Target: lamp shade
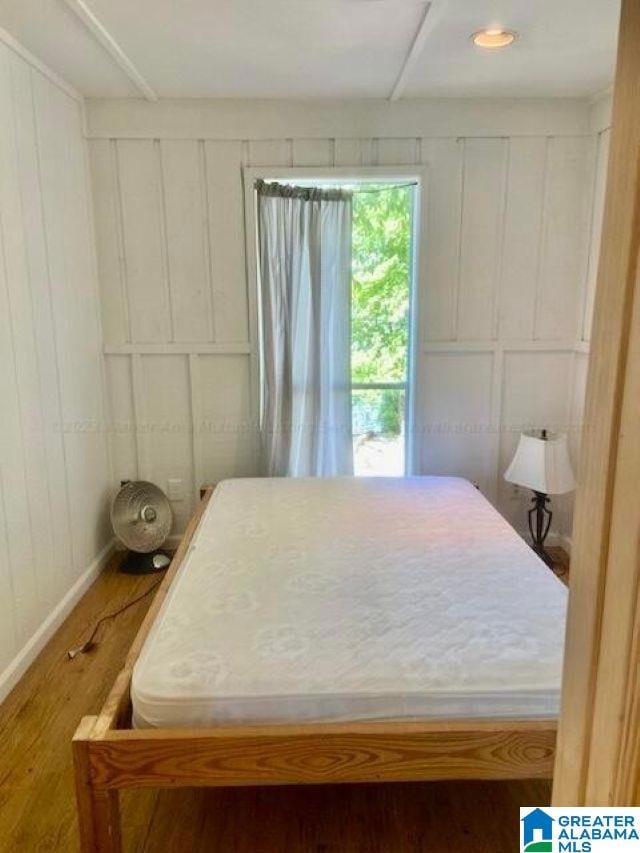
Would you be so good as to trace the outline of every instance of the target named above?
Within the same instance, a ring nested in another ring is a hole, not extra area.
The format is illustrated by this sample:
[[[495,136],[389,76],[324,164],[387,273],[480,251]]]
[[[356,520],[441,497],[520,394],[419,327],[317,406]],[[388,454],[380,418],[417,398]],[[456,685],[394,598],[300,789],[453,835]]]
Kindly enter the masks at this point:
[[[548,494],[563,494],[571,491],[576,487],[569,457],[566,436],[545,439],[522,433],[513,459],[504,475],[506,481],[529,488],[537,492]]]

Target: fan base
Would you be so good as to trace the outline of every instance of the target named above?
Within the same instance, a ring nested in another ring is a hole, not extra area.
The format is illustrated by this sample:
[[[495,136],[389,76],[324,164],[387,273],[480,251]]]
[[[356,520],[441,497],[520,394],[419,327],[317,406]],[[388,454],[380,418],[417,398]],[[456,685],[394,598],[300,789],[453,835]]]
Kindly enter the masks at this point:
[[[166,570],[171,562],[171,555],[165,551],[160,549],[149,553],[140,553],[132,551],[127,551],[120,564],[119,571],[131,575],[144,575],[156,573]],[[163,556],[168,558],[169,562],[165,566],[157,567],[154,563],[154,557]]]

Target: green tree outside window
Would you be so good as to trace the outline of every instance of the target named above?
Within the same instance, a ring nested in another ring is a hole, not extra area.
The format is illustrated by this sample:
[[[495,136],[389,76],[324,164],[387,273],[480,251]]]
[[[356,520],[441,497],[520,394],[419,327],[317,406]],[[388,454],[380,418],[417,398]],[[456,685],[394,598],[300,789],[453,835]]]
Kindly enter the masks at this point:
[[[407,363],[410,298],[412,188],[408,186],[367,186],[366,190],[354,194],[353,209],[352,290],[352,383],[405,382],[407,377]],[[380,391],[353,392],[354,424],[371,424],[369,431],[386,435],[397,435],[400,431],[404,413],[404,390],[384,390]]]

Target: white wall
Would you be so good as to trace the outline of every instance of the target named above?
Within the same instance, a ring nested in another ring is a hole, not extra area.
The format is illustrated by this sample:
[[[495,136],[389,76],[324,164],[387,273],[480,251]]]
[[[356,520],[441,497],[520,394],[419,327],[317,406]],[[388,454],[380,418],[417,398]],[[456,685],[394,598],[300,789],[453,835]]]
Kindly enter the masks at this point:
[[[472,478],[518,527],[523,528],[528,495],[516,495],[501,480],[521,427],[567,428],[573,415],[575,355],[582,337],[597,148],[587,102],[553,100],[318,103],[171,101],[154,104],[112,100],[87,102],[108,385],[116,434],[113,445],[115,477],[148,477],[166,489],[169,477],[183,479],[186,499],[174,503],[180,529],[189,515],[196,488],[203,482],[255,472],[255,440],[250,428],[252,393],[249,364],[252,347],[245,267],[242,166],[425,165],[429,168],[420,275],[420,361],[418,366],[420,465],[422,473],[456,473]],[[568,534],[570,501],[559,499],[556,531]]]
[[[107,439],[100,427],[104,422],[100,327],[81,102],[64,87],[11,47],[11,39],[0,33],[0,331],[0,699],[9,690],[89,580],[94,578],[102,551],[111,539],[106,519],[106,504],[110,480]]]

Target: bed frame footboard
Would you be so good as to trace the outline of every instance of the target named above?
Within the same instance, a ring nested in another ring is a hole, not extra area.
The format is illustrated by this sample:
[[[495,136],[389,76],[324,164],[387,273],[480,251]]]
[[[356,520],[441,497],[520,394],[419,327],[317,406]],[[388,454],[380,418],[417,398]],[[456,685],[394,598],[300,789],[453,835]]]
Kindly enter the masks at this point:
[[[211,729],[140,730],[123,729],[100,732],[95,716],[83,719],[74,741],[78,809],[83,850],[116,853],[121,850],[117,791],[128,788],[161,788],[447,780],[550,778],[553,770],[556,730],[555,721],[515,720],[479,720],[319,724],[263,726],[227,726]]]

